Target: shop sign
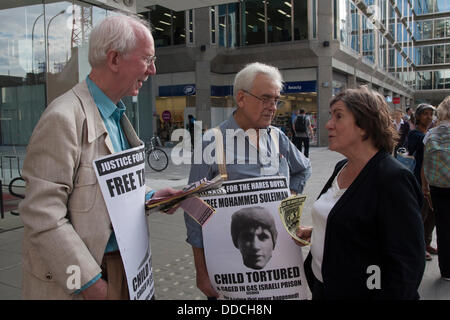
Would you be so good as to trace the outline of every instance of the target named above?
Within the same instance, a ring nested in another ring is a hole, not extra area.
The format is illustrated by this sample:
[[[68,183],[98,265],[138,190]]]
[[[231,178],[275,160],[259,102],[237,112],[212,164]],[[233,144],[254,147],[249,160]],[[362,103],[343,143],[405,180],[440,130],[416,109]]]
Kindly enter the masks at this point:
[[[316,81],[299,81],[295,82],[286,82],[284,83],[284,87],[281,93],[284,94],[289,93],[310,92],[315,92],[317,91],[316,86]]]
[[[401,100],[400,102],[401,98],[399,97],[393,97],[393,104],[400,104]]]
[[[159,95],[157,95],[161,97],[178,96],[183,96],[194,95],[196,92],[196,88],[195,84],[185,84],[183,85],[177,85],[163,86],[159,86]]]
[[[233,86],[211,86],[211,96],[222,97],[228,96],[232,96],[233,94]]]
[[[188,85],[184,87],[183,91],[185,95],[190,95],[195,94],[195,86],[193,85]]]

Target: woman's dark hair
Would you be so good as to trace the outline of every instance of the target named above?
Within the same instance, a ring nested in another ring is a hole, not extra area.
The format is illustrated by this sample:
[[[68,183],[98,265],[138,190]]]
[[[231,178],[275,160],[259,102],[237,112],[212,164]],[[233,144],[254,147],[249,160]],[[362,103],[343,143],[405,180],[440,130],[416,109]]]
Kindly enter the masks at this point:
[[[365,131],[364,140],[370,139],[376,148],[391,153],[395,145],[399,138],[398,134],[394,127],[389,108],[383,96],[379,93],[370,89],[366,86],[361,86],[355,89],[348,89],[341,92],[332,99],[330,103],[330,107],[339,101],[343,102],[353,115],[357,126]]]

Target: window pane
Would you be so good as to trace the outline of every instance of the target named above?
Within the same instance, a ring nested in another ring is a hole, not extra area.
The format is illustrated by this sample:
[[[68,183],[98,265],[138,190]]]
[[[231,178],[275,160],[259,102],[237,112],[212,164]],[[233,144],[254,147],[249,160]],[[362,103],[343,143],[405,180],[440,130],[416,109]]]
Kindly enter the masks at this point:
[[[429,13],[433,13],[433,1],[431,0],[423,0],[423,7],[422,5],[423,10],[422,13],[425,14]]]
[[[444,45],[435,45],[434,48],[434,64],[443,63],[445,62],[444,51]]]
[[[0,145],[27,145],[31,133],[46,105],[45,96],[45,65],[44,8],[42,4],[36,4],[41,1],[34,1],[35,5],[0,10],[0,49],[0,93]]]
[[[433,21],[435,22],[434,34],[434,38],[441,38],[445,37],[445,20],[443,19],[439,19],[441,20],[437,20]]]
[[[359,16],[358,11],[355,6],[351,2],[351,7],[352,27],[352,31],[351,46],[354,51],[359,52],[360,45],[359,40]]]
[[[304,40],[308,39],[308,21],[307,4],[307,0],[294,0],[294,40]]]
[[[268,38],[268,42],[278,42],[291,41],[291,6],[290,1],[278,0],[271,0],[267,2]]]
[[[433,21],[427,20],[429,21],[423,21],[423,28],[422,39],[432,39],[433,33],[432,34],[433,28]]]
[[[174,45],[184,44],[186,43],[185,38],[185,12],[183,11],[178,12],[172,11],[173,31],[173,37]]]
[[[427,90],[432,89],[432,72],[430,72],[426,71],[428,72],[423,72],[423,79],[422,88],[423,90]]]
[[[436,2],[436,6],[435,11],[438,12],[446,12],[450,11],[450,1],[448,0],[437,0]]]
[[[422,47],[422,63],[423,65],[432,64],[432,46],[426,46]]]
[[[434,74],[434,84],[433,88],[436,89],[444,89],[445,85],[445,78],[442,71],[435,71]]]
[[[388,59],[389,64],[389,68],[394,68],[394,61],[395,53],[395,49],[389,49]]]
[[[226,5],[221,5],[217,8],[219,8],[219,13],[218,17],[219,21],[218,20],[219,36],[219,46],[225,46],[226,28]]]
[[[423,23],[420,21],[413,23],[415,24],[414,31],[414,36],[416,39],[417,40],[421,40],[422,38]]]
[[[265,43],[265,24],[264,5],[262,1],[258,0],[250,0],[242,3],[243,29],[244,33],[243,37],[245,45],[260,44]]]
[[[189,43],[193,43],[194,41],[194,19],[193,14],[194,16],[193,9],[192,9],[188,11],[188,30],[189,28],[188,37],[188,41]]]
[[[445,79],[444,84],[445,82],[445,88],[448,89],[450,88],[450,70],[445,70],[443,71]]]
[[[216,42],[216,20],[215,22],[216,14],[216,10],[214,6],[211,6],[210,9],[210,21],[211,39],[211,44],[215,44]]]
[[[240,9],[239,4],[234,3],[232,4],[228,4],[228,18],[227,22],[228,32],[228,46],[231,47],[236,47],[240,46],[240,35],[241,37],[240,28]]]
[[[445,63],[450,63],[450,45],[445,45]]]
[[[171,10],[168,9],[161,6],[155,5],[157,6],[153,6],[150,12],[150,21],[154,29],[154,33],[153,34],[156,47],[168,46],[172,44],[171,41],[171,24],[172,26],[171,17]]]

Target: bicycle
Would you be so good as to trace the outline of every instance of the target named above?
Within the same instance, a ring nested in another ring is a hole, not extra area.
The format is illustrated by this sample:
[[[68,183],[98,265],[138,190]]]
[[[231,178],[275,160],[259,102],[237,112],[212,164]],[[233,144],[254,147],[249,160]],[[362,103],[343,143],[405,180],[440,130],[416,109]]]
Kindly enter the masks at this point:
[[[146,152],[147,162],[151,168],[155,171],[159,172],[164,170],[168,166],[169,160],[167,154],[161,149],[156,146],[161,144],[159,137],[154,136],[149,140],[151,141],[146,143]]]

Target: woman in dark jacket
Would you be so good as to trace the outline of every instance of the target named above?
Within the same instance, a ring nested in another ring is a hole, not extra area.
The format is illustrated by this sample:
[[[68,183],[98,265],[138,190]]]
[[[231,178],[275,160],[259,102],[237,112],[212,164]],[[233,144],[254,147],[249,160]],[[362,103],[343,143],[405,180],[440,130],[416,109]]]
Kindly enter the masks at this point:
[[[299,227],[298,236],[306,241],[311,238],[311,250],[305,262],[305,273],[314,299],[419,299],[418,288],[424,272],[424,244],[423,227],[420,215],[422,200],[421,190],[412,173],[404,167],[390,155],[394,147],[397,134],[390,118],[388,106],[381,95],[364,87],[349,89],[337,95],[330,103],[331,118],[326,125],[329,135],[329,149],[342,154],[347,158],[337,164],[333,173],[313,206],[312,215],[314,230],[310,227]]]

